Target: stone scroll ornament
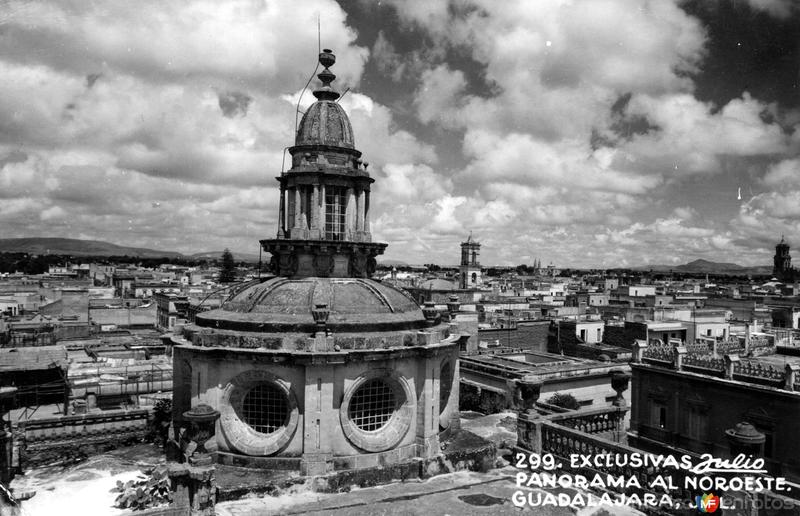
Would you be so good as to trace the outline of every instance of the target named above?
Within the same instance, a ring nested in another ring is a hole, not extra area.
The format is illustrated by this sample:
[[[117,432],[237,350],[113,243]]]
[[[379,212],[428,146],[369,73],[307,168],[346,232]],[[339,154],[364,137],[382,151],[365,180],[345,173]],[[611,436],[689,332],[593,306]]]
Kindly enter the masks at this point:
[[[295,254],[280,254],[278,261],[279,273],[282,275],[288,275],[290,276],[296,274],[298,266],[297,258]]]
[[[350,269],[349,274],[353,277],[364,277],[366,273],[367,263],[367,256],[361,253],[357,253],[352,255],[349,262]]]
[[[377,266],[377,262],[375,258],[371,257],[367,259],[366,264],[366,273],[368,277],[373,275],[375,273]]]
[[[316,275],[320,277],[329,277],[333,272],[335,264],[333,257],[329,254],[319,254],[314,256],[313,261],[314,270]]]

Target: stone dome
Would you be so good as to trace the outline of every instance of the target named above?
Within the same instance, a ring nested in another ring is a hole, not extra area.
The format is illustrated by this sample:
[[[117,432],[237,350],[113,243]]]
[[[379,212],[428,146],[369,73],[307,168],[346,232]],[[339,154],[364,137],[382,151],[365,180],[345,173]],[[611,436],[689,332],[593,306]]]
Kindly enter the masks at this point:
[[[405,293],[388,285],[374,280],[357,278],[323,278],[315,277],[295,278],[277,277],[245,288],[232,296],[218,309],[197,314],[196,323],[199,327],[266,333],[289,332],[314,332],[317,328],[313,311],[320,305],[326,305],[329,313],[326,324],[327,329],[335,333],[349,333],[399,331],[426,328],[429,324],[419,306]]]
[[[732,429],[726,430],[726,434],[730,440],[731,439],[741,444],[763,444],[766,438],[764,434],[760,432],[751,424],[747,422],[740,422]]]
[[[355,149],[352,126],[347,115],[344,110],[338,103],[327,100],[321,100],[314,103],[303,116],[296,135],[295,146],[314,145],[327,145]]]

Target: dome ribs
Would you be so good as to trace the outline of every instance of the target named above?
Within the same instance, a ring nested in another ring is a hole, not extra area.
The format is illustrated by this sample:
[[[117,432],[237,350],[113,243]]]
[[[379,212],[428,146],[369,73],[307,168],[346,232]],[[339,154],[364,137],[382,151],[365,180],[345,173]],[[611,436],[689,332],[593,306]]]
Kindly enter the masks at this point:
[[[368,282],[364,281],[360,279],[356,279],[356,283],[357,282],[368,290],[386,306],[393,313],[396,311],[394,307],[386,296],[376,288]]]

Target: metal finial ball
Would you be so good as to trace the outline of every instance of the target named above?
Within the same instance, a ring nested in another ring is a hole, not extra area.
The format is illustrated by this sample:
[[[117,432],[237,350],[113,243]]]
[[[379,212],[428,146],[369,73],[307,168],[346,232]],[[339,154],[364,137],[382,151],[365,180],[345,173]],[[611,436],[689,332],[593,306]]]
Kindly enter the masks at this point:
[[[330,49],[324,49],[319,55],[319,61],[321,65],[327,68],[335,64],[336,60],[335,56]]]

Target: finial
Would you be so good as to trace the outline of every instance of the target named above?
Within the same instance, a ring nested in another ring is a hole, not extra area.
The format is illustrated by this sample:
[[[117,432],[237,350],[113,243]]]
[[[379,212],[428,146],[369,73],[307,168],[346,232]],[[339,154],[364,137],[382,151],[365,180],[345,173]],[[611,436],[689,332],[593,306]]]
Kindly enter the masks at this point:
[[[314,91],[313,93],[316,98],[320,100],[335,100],[339,98],[340,94],[331,88],[331,83],[335,80],[336,76],[328,69],[335,64],[336,60],[335,56],[330,49],[324,49],[319,55],[319,63],[325,68],[317,76],[322,83],[322,87]]]

